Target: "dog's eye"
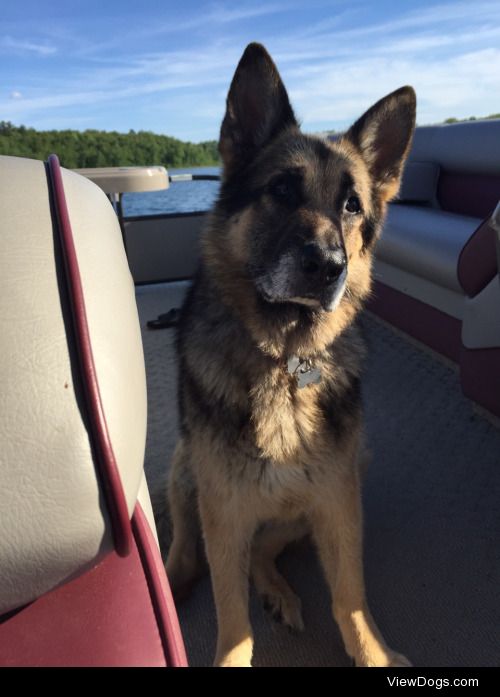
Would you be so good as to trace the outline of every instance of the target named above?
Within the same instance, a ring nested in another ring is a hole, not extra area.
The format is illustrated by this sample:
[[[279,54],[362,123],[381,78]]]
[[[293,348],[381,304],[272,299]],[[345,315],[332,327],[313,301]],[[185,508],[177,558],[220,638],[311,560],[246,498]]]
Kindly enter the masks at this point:
[[[272,182],[271,183],[268,188],[269,193],[274,197],[283,201],[287,201],[294,197],[294,190],[293,185],[290,179],[282,177]]]
[[[355,214],[361,212],[361,205],[358,196],[350,196],[347,200],[345,204],[345,209],[348,213]]]

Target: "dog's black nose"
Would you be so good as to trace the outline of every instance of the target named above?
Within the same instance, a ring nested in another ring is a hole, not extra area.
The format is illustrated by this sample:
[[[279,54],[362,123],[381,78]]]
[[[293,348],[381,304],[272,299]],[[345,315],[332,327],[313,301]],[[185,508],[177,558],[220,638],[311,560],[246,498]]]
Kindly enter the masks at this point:
[[[327,284],[331,284],[336,281],[345,269],[347,264],[345,253],[340,247],[333,249],[325,248],[313,243],[309,243],[304,246],[301,253],[301,268],[305,275],[312,278],[317,277]]]

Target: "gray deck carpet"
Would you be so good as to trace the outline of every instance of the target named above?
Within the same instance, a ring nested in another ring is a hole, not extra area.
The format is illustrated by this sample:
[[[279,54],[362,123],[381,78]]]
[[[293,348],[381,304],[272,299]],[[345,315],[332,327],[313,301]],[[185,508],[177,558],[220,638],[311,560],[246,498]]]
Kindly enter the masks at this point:
[[[457,373],[368,315],[363,319],[370,347],[364,389],[368,439],[373,453],[364,488],[366,583],[371,610],[390,646],[407,655],[415,666],[500,666],[500,431],[476,411],[461,392]],[[305,542],[283,553],[279,566],[302,599],[306,631],[295,636],[271,621],[252,592],[251,614],[255,635],[254,666],[348,666],[337,629],[330,615],[328,593],[313,549]],[[149,395],[149,420],[146,459],[146,471],[162,539],[168,540],[164,498],[165,478],[176,437],[176,374],[172,329],[152,331],[145,329],[146,321],[179,304],[185,287],[181,283],[137,289],[137,298],[143,331]],[[177,609],[191,666],[209,665],[213,659],[217,627],[208,576]]]

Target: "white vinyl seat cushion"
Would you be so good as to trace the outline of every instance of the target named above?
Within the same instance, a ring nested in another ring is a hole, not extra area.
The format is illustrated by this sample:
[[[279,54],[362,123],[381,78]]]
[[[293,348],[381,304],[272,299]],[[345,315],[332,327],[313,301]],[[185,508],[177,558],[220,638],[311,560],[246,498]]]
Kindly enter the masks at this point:
[[[93,437],[69,299],[60,240],[57,233],[44,163],[23,158],[0,157],[0,380],[2,395],[0,406],[0,614],[21,606],[87,570],[113,549],[112,527]],[[133,286],[116,216],[104,193],[84,177],[62,169],[62,178],[82,286],[84,305],[101,404],[129,518],[133,514],[142,480],[146,431],[146,381],[141,336]]]
[[[396,204],[390,206],[387,218],[377,248],[377,258],[383,261],[454,291],[463,293],[457,275],[457,264],[460,253],[467,240],[481,223],[481,219],[454,214],[433,208]]]

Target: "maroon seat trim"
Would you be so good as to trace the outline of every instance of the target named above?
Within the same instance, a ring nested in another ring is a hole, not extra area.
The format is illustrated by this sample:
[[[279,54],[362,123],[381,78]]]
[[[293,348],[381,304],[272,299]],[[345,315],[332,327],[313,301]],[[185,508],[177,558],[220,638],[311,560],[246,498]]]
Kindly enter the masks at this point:
[[[49,178],[59,237],[61,242],[67,284],[78,351],[80,368],[90,423],[92,441],[95,448],[97,462],[112,526],[115,549],[119,555],[126,556],[131,550],[132,534],[127,505],[104,413],[94,361],[79,267],[65,195],[60,165],[56,155],[51,155],[47,162]]]
[[[367,309],[373,312],[396,327],[407,333],[443,355],[458,363],[460,358],[461,342],[461,321],[444,313],[429,305],[411,297],[376,280],[373,285],[373,294],[367,305]]]
[[[480,224],[464,246],[460,254],[457,267],[457,273],[460,284],[469,297],[473,297],[483,290],[486,286],[496,275],[498,271],[496,250],[495,233],[489,222],[489,218]]]
[[[114,551],[105,556],[96,566],[74,579],[52,590],[16,612],[0,618],[0,666],[35,667],[128,667],[164,667],[180,665],[182,657],[181,643],[172,649],[165,645],[163,628],[159,624],[156,602],[151,593],[150,573],[144,566],[140,547],[143,543],[133,538],[129,556],[121,557]],[[171,619],[172,626],[176,621],[174,613]]]
[[[151,597],[168,665],[172,667],[186,667],[188,664],[183,640],[172,595],[157,544],[145,515],[139,503],[137,503],[132,521],[134,536],[141,558],[143,566],[148,583]]]
[[[461,381],[464,394],[487,409],[493,414],[500,418],[500,348],[469,349],[462,347],[460,359],[460,369]]]
[[[486,218],[495,207],[500,199],[500,175],[452,172],[442,170],[438,181],[437,196],[440,205],[443,210],[469,216],[480,218]]]

